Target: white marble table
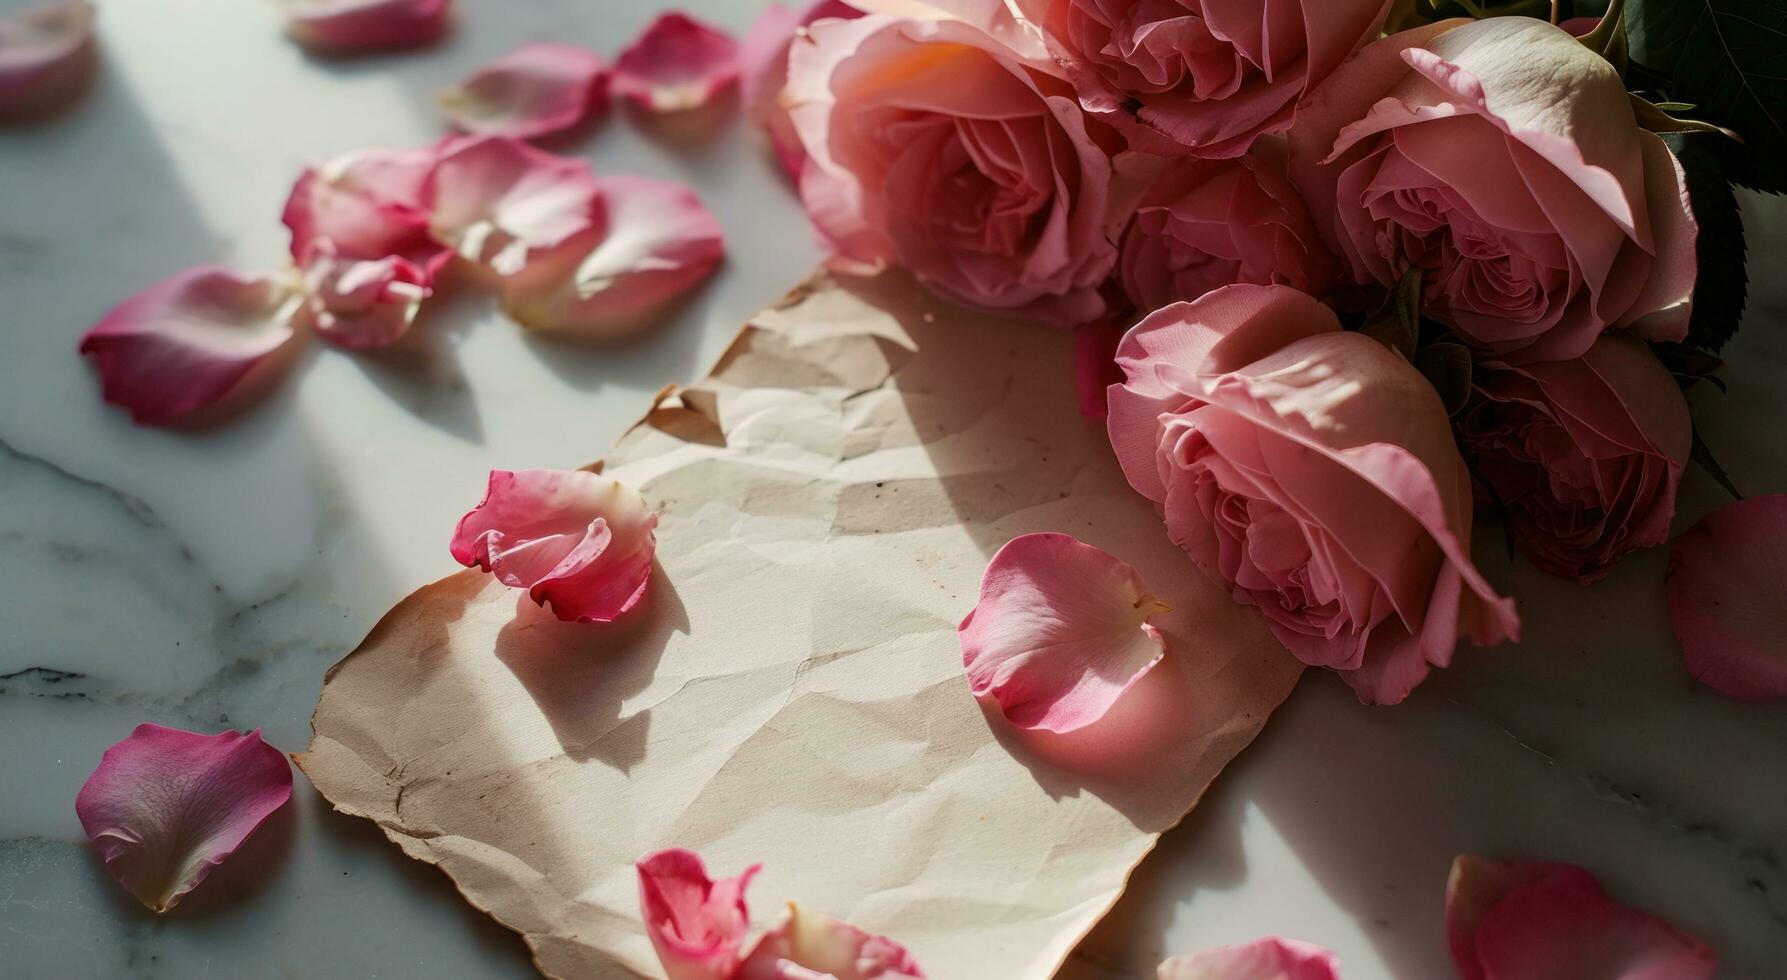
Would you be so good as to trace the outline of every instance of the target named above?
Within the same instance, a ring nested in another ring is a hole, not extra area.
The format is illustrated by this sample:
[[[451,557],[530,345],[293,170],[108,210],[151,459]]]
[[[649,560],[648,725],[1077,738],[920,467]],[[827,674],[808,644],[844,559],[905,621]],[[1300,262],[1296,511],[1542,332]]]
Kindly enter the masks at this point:
[[[312,348],[279,394],[232,424],[197,433],[141,429],[101,403],[74,346],[83,329],[125,294],[200,260],[270,269],[286,248],[279,205],[303,163],[356,147],[428,142],[441,131],[431,93],[471,65],[527,39],[566,39],[611,51],[648,21],[656,5],[601,0],[462,0],[458,30],[436,51],[339,63],[313,61],[282,39],[270,5],[259,0],[121,0],[103,5],[103,73],[81,106],[44,126],[0,132],[0,812],[0,977],[471,977],[523,975],[529,966],[521,941],[468,908],[439,873],[403,858],[367,823],[335,815],[300,778],[295,808],[258,838],[261,880],[225,870],[180,913],[157,920],[110,883],[82,837],[71,802],[104,748],[144,720],[202,729],[258,726],[281,749],[302,748],[322,675],[397,598],[454,568],[444,541],[491,467],[574,466],[598,456],[664,382],[697,376],[746,315],[775,298],[816,259],[800,213],[740,121],[695,148],[664,146],[620,117],[573,147],[605,171],[671,175],[697,186],[730,234],[729,265],[704,293],[648,340],[611,349],[570,346],[527,337],[476,294],[455,295],[426,318],[419,343],[372,358]],[[1470,653],[1399,709],[1362,709],[1332,677],[1310,676],[1259,740],[1137,875],[1130,893],[1067,971],[1074,978],[1145,975],[1163,953],[1282,932],[1337,948],[1350,977],[1446,977],[1440,901],[1449,860],[1461,850],[1585,863],[1618,894],[1710,939],[1736,978],[1787,972],[1787,705],[1740,705],[1693,686],[1675,657],[1661,603],[1662,554],[1648,554],[1586,591],[1490,558],[1491,573],[1522,597],[1530,640],[1519,648]],[[1787,367],[1787,288],[1776,277],[1759,288],[1725,396],[1697,391],[1708,436],[1746,491],[1787,490],[1781,374]],[[1787,250],[1787,211],[1749,201],[1755,277]],[[690,10],[741,29],[759,5],[751,0],[688,0]],[[1692,519],[1721,501],[1711,481],[1695,471],[1684,488],[1682,514]]]

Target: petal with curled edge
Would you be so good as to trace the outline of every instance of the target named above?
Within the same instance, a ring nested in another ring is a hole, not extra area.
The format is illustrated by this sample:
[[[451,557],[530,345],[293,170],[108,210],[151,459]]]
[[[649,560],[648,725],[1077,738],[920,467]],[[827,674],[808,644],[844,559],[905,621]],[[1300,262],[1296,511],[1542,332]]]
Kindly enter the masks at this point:
[[[1787,697],[1787,494],[1773,494],[1737,501],[1711,513],[1672,542],[1666,586],[1673,629],[1687,667],[1698,681],[1734,699],[1759,700]]]
[[[1272,936],[1245,943],[1219,947],[1171,958],[1158,967],[1157,980],[1338,980],[1340,975],[1335,957],[1330,951],[1306,942]]]
[[[597,53],[581,46],[555,43],[536,43],[523,46],[473,71],[456,85],[441,92],[439,99],[453,125],[464,133],[531,139],[562,132],[601,112],[607,106],[611,69]]]
[[[392,256],[371,260],[347,258],[337,255],[327,240],[320,240],[309,262],[304,266],[304,314],[320,336],[338,346],[356,349],[382,348],[400,340],[413,324],[422,303],[431,293],[428,274],[402,257]]]
[[[82,0],[41,4],[0,17],[0,117],[31,114],[52,109],[74,94],[86,79],[92,66],[92,41],[95,12],[92,5]]]
[[[587,161],[551,154],[508,137],[474,137],[449,142],[421,187],[420,197],[434,236],[465,258],[505,277],[522,272],[536,255],[603,224],[601,192]]]
[[[761,866],[753,864],[736,877],[717,881],[710,878],[701,856],[687,849],[671,848],[650,853],[636,862],[642,915],[647,933],[670,980],[731,980],[736,974],[750,920],[744,893]]]
[[[329,54],[346,54],[407,48],[431,44],[444,34],[452,0],[279,0],[287,19],[287,33],[306,48]]]
[[[617,56],[613,84],[615,94],[650,112],[677,112],[699,108],[740,80],[739,46],[731,35],[677,10],[661,15],[627,48]]]
[[[737,980],[812,980],[819,977],[834,980],[924,980],[925,975],[912,955],[902,946],[885,937],[872,934],[840,920],[804,910],[791,901],[785,921],[762,936],[737,973]]]

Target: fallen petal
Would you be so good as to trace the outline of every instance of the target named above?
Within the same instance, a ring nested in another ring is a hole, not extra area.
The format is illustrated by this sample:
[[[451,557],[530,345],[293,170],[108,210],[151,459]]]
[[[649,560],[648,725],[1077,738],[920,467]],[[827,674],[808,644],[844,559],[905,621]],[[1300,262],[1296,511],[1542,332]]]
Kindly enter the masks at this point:
[[[50,109],[78,91],[92,67],[93,6],[83,0],[68,0],[24,9],[0,19],[0,117],[35,113]]]
[[[738,45],[729,34],[676,10],[657,17],[629,47],[617,57],[613,82],[614,93],[631,101],[641,108],[652,112],[674,112],[694,109],[706,104],[716,95],[737,83],[740,76]]]
[[[294,185],[281,218],[291,232],[291,255],[302,264],[315,254],[319,242],[326,242],[335,255],[345,258],[373,260],[396,256],[409,260],[431,277],[453,254],[431,238],[427,213],[421,203],[422,188],[437,158],[432,148],[396,150],[374,149],[339,156],[319,166],[307,168]]]
[[[1132,566],[1067,534],[1047,532],[1016,536],[994,555],[983,576],[978,603],[959,626],[965,668],[975,697],[993,697],[1007,720],[1020,728],[1068,733],[1095,722],[1164,655],[1164,640],[1148,618],[1167,608],[1151,595]]]
[[[110,747],[77,796],[75,806],[85,832],[99,850],[110,875],[156,913],[171,910],[291,797],[292,776],[284,754],[263,742],[258,730],[244,734],[228,731],[209,736],[143,723],[124,739]]]
[[[784,922],[761,937],[737,974],[738,980],[813,980],[820,977],[835,980],[923,980],[925,975],[909,951],[886,937],[871,934],[837,919],[804,910],[791,902]]]
[[[434,237],[449,244],[458,254],[503,277],[520,273],[535,255],[602,224],[600,189],[586,161],[551,154],[507,137],[475,137],[454,142],[446,148],[423,185],[421,195]]]
[[[594,52],[571,44],[537,43],[524,46],[475,70],[455,86],[442,92],[439,98],[453,125],[465,133],[531,139],[569,130],[606,107],[611,72],[604,60]]]
[[[423,300],[430,296],[429,275],[401,257],[391,256],[373,260],[343,258],[335,254],[324,240],[304,268],[304,312],[310,323],[324,339],[343,347],[361,349],[384,347],[399,340],[411,327]]]
[[[100,378],[104,400],[128,410],[139,424],[163,424],[218,401],[294,336],[291,320],[296,298],[288,286],[266,277],[244,277],[218,266],[203,266],[187,270],[142,291],[112,310],[81,339],[79,352],[91,356]]]
[[[1672,542],[1666,589],[1674,632],[1688,669],[1696,679],[1722,694],[1751,701],[1787,697],[1787,567],[1780,557],[1787,552],[1787,494],[1774,494],[1738,501],[1713,512]]]
[[[1173,958],[1162,963],[1158,969],[1158,980],[1339,980],[1338,962],[1330,951],[1306,942],[1273,936],[1247,943],[1219,947]]]
[[[738,968],[749,921],[745,892],[761,865],[753,865],[736,877],[717,881],[710,879],[700,856],[691,850],[675,848],[650,853],[636,863],[642,916],[650,939],[670,980],[730,980]]]
[[[279,0],[286,14],[288,34],[305,47],[329,54],[345,54],[423,46],[436,41],[444,32],[450,8],[450,0]]]
[[[549,607],[561,621],[609,622],[638,603],[647,590],[655,548],[656,515],[637,492],[617,482],[586,471],[528,470],[490,472],[486,498],[460,521],[451,540],[451,553],[461,564],[483,568],[511,587],[526,588],[534,602]]]

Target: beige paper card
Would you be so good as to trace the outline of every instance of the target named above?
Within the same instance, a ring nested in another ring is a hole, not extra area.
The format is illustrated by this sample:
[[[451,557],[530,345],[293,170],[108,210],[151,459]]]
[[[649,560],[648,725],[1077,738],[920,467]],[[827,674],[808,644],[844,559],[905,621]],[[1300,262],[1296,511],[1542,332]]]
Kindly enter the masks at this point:
[[[661,976],[638,917],[633,860],[672,844],[698,849],[718,876],[765,863],[749,897],[759,927],[772,924],[789,898],[908,945],[933,980],[1042,980],[1121,894],[1130,871],[1253,736],[1296,681],[1299,665],[1168,542],[1150,504],[1127,488],[1099,426],[1075,410],[1071,335],[1045,326],[961,312],[897,276],[844,284],[821,276],[752,320],[706,381],[667,393],[615,449],[606,471],[641,490],[660,511],[658,566],[646,603],[614,627],[564,625],[486,575],[466,571],[423,588],[396,606],[327,678],[300,766],[338,809],[374,820],[411,856],[442,867],[472,903],[525,935],[544,973],[567,978]],[[1019,737],[970,697],[955,628],[972,606],[987,558],[1011,536],[1040,529],[1070,532],[1131,562],[1174,611],[1163,619],[1169,656],[1104,722],[1071,736]]]

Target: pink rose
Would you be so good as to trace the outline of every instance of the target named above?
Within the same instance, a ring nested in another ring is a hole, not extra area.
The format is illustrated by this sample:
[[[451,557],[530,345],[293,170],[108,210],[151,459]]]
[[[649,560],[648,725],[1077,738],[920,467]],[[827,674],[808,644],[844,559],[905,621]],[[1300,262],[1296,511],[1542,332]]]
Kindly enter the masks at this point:
[[[1449,21],[1410,30],[1370,45],[1334,74],[1302,109],[1291,135],[1291,171],[1320,229],[1359,283],[1394,284],[1411,265],[1423,270],[1423,310],[1489,352],[1515,362],[1576,358],[1609,326],[1632,326],[1649,339],[1680,339],[1685,333],[1695,275],[1695,234],[1682,171],[1660,138],[1637,127],[1624,85],[1613,67],[1563,31],[1533,17],[1498,17],[1474,22]]]
[[[1581,358],[1514,367],[1492,362],[1480,363],[1475,370],[1476,396],[1461,420],[1461,432],[1481,475],[1505,510],[1523,550],[1538,567],[1552,574],[1588,582],[1602,577],[1624,553],[1666,541],[1678,484],[1692,444],[1690,411],[1672,375],[1639,340],[1611,334],[1600,339]]]
[[[1301,199],[1285,177],[1286,151],[1282,142],[1268,137],[1243,156],[1232,160],[1176,159],[1143,196],[1121,246],[1117,275],[1125,292],[1139,311],[1151,311],[1176,300],[1192,300],[1215,288],[1235,283],[1282,284],[1319,296],[1332,284],[1336,263],[1312,225]]]
[[[1104,310],[1098,290],[1114,264],[1115,250],[1105,236],[1111,165],[1065,81],[1048,73],[1054,66],[1045,56],[1020,54],[977,26],[957,19],[911,20],[873,15],[854,20],[820,20],[791,46],[787,102],[808,159],[799,183],[803,205],[840,260],[870,270],[896,261],[936,291],[969,305],[1072,323],[1093,319]]]
[[[1281,132],[1291,126],[1298,102],[1341,64],[1350,52],[1377,33],[1388,4],[1379,0],[1290,0],[1266,5],[1256,0],[1035,0],[1043,25],[1072,77],[1084,108],[1122,126],[1141,149],[1188,152],[1207,157],[1240,156],[1261,134]]]
[[[1156,311],[1124,337],[1116,357],[1128,380],[1109,389],[1109,437],[1130,484],[1162,507],[1169,535],[1207,573],[1231,585],[1235,600],[1259,607],[1273,633],[1305,663],[1336,669],[1366,703],[1398,703],[1436,666],[1446,666],[1459,636],[1485,645],[1516,637],[1518,624],[1511,601],[1498,596],[1469,560],[1471,479],[1455,447],[1445,410],[1431,385],[1402,357],[1365,335],[1344,331],[1332,311],[1306,295],[1282,286],[1234,285]]]

